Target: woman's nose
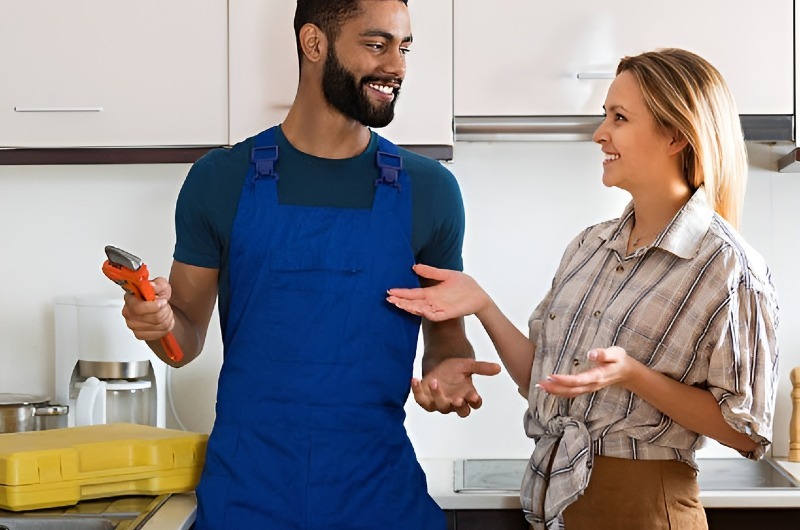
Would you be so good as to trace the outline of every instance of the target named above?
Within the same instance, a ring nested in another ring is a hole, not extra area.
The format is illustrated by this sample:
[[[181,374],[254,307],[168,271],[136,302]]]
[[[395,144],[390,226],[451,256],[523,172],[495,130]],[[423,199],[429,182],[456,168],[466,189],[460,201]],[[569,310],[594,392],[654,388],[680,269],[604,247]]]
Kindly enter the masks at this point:
[[[592,136],[592,141],[599,144],[604,141],[607,141],[608,137],[605,128],[605,119],[598,125],[598,126],[595,130]]]

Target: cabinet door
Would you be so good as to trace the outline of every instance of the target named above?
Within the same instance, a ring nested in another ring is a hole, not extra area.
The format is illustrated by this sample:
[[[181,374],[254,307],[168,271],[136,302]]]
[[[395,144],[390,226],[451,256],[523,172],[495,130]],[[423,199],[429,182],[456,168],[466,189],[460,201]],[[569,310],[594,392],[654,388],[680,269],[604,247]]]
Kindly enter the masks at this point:
[[[661,47],[681,47],[702,55],[718,68],[729,84],[742,114],[794,114],[793,2],[789,0],[758,2],[719,0],[674,0],[668,3],[655,3],[636,0],[612,0],[596,3],[573,0],[554,2],[507,0],[458,0],[454,2],[455,36],[455,116],[528,116],[599,115],[619,58]]]
[[[293,25],[295,2],[265,2],[261,0],[230,0],[230,144],[236,143],[284,119],[294,99],[298,80],[298,62]],[[452,0],[416,0],[409,3],[414,41],[408,59],[407,73],[397,105],[395,121],[379,132],[398,144],[411,145],[452,145]]]
[[[380,133],[396,143],[407,145],[453,145],[453,6],[453,0],[410,0],[409,4],[413,41],[410,52],[407,57],[407,72],[396,107],[395,120]]]
[[[227,138],[227,4],[225,0],[204,0],[201,8],[196,0],[139,0],[132,2],[117,0],[71,0],[67,2],[43,0],[7,0],[0,3],[0,64],[3,80],[0,84],[0,147],[74,147],[216,145],[224,144]]]

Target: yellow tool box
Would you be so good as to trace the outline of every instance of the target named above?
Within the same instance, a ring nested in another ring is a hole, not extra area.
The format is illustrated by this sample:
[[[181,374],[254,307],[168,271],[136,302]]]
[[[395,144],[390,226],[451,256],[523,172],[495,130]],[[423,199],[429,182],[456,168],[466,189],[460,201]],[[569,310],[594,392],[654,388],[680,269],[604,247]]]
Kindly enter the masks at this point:
[[[204,461],[208,435],[134,424],[118,424],[65,428],[42,431],[0,434],[0,509],[17,511],[73,505],[82,500],[125,495],[156,495],[189,491],[196,487]]]

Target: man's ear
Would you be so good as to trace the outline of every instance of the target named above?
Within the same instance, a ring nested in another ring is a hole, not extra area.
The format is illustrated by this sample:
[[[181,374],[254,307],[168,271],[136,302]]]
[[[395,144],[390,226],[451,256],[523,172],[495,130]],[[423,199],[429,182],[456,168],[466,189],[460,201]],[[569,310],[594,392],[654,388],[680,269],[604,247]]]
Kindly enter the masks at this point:
[[[326,57],[327,53],[327,39],[325,35],[318,26],[308,23],[301,28],[299,34],[299,41],[303,54],[307,60],[314,62],[318,62]]]

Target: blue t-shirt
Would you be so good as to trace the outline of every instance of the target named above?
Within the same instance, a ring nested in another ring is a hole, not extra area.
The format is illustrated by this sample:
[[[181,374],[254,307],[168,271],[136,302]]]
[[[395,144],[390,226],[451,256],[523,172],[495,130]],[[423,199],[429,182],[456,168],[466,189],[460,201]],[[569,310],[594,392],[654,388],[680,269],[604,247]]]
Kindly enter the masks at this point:
[[[219,269],[219,309],[222,322],[226,321],[229,300],[228,257],[231,232],[243,183],[249,169],[253,138],[249,138],[231,147],[212,150],[197,161],[190,170],[179,194],[176,210],[176,244],[173,256],[176,261],[196,266]],[[279,175],[278,196],[280,204],[370,209],[375,193],[374,181],[380,176],[375,161],[378,136],[373,132],[367,149],[359,155],[346,159],[322,159],[294,149],[278,127],[275,134],[280,156],[276,168]],[[463,270],[462,249],[465,222],[463,204],[458,184],[451,172],[436,161],[400,148],[403,165],[411,180],[412,206],[412,247],[417,262],[443,268]]]

